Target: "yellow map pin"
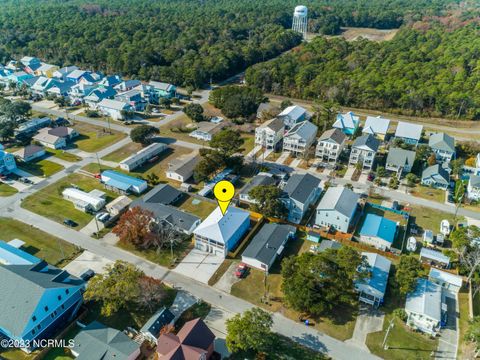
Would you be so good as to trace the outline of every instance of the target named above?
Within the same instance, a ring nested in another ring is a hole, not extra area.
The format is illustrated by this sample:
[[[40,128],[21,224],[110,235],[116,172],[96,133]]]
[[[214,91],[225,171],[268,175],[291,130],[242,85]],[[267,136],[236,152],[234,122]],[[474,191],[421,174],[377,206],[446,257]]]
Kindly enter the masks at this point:
[[[226,180],[222,180],[215,184],[213,191],[215,197],[224,216],[230,203],[233,197],[234,197],[235,191],[234,187],[232,183]]]

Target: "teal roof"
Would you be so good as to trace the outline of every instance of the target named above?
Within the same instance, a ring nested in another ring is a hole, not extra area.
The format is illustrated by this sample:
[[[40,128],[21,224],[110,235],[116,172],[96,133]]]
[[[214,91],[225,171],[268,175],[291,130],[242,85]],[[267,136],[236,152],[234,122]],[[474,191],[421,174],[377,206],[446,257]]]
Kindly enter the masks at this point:
[[[109,180],[108,185],[110,185],[110,181],[115,182],[115,184],[124,183],[123,187],[128,185],[127,189],[131,186],[135,186],[139,187],[146,183],[146,181],[141,179],[140,179],[111,170],[107,170],[102,173],[102,175],[110,178],[112,180]],[[119,187],[120,188],[119,186],[115,185],[115,187]]]
[[[393,221],[377,215],[373,214],[367,214],[361,229],[360,231],[360,235],[367,236],[375,236],[380,238],[390,243],[393,243],[395,237],[396,229],[396,223]]]
[[[8,265],[26,265],[33,264],[37,263],[41,261],[40,259],[22,250],[12,246],[11,245],[0,240],[0,263],[5,263]]]

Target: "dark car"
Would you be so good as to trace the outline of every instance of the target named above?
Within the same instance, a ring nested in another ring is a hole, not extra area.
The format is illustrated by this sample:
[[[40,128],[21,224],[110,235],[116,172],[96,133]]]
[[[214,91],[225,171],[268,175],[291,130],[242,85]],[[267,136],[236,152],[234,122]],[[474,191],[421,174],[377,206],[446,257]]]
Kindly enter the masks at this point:
[[[70,219],[66,219],[62,222],[66,225],[70,227],[75,227],[79,225],[74,221]]]
[[[86,281],[90,280],[94,275],[95,277],[95,272],[93,270],[89,269],[84,272],[84,273],[80,275],[80,278],[85,281]]]
[[[376,178],[375,177],[374,173],[369,173],[367,179],[368,181],[372,181]]]
[[[32,182],[30,179],[23,177],[18,180],[26,184],[33,184],[33,180]]]

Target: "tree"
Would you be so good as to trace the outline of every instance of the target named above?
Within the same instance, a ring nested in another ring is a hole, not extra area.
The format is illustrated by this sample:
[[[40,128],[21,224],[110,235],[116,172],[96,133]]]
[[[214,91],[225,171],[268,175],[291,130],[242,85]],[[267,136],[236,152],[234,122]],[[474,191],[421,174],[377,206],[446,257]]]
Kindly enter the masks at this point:
[[[130,133],[131,140],[136,143],[139,143],[143,145],[147,145],[151,143],[154,136],[159,134],[160,133],[159,129],[153,126],[149,125],[140,125],[132,130]]]
[[[133,117],[135,114],[136,113],[132,110],[122,110],[120,111],[122,119],[128,120],[129,119],[133,118]]]
[[[417,182],[418,182],[418,178],[415,174],[411,173],[408,173],[405,178],[409,187],[414,187]]]
[[[322,104],[318,103],[314,103],[313,108],[314,113],[311,120],[314,124],[321,128],[323,132],[332,127],[339,109],[337,104],[332,101],[326,101]]]
[[[399,185],[399,181],[396,175],[397,174],[393,174],[389,181],[389,187],[392,189],[397,189]]]
[[[151,174],[147,174],[146,177],[148,183],[153,186],[158,185],[160,182],[159,176],[154,173],[149,173]]]
[[[261,186],[256,186],[251,189],[248,194],[251,199],[255,201],[253,205],[253,210],[267,217],[273,217],[283,219],[287,217],[288,211],[284,204],[280,199],[282,192],[282,190],[276,186],[272,185],[259,185]]]
[[[159,101],[159,105],[160,105],[166,109],[170,109],[172,104],[172,100],[171,99],[166,97],[161,97]]]
[[[260,89],[248,86],[226,86],[215,89],[210,93],[209,102],[221,110],[224,115],[230,118],[235,118],[239,117],[243,118],[247,118],[256,113],[258,106],[266,99]]]
[[[1,102],[0,107],[0,117],[4,116],[3,117],[8,120],[12,122],[16,126],[22,121],[28,117],[31,112],[31,106],[28,102],[22,101],[17,101],[13,102],[8,100]]]
[[[256,308],[244,312],[243,315],[237,313],[233,318],[226,320],[226,331],[227,329],[226,343],[228,350],[233,353],[240,351],[255,351],[256,353],[266,351],[271,344],[272,336],[271,328],[273,324],[272,315],[262,309]]]
[[[241,148],[244,143],[244,140],[238,130],[234,130],[230,128],[225,128],[220,131],[212,136],[212,139],[209,144],[210,146],[219,152],[219,153],[225,161],[234,154],[240,152]]]
[[[163,249],[169,247],[173,248],[177,246],[184,241],[185,237],[184,234],[178,231],[169,223],[165,221],[161,221],[154,225],[151,229],[153,236],[149,238],[148,247],[156,249],[157,252],[159,252]]]
[[[14,136],[14,132],[15,126],[14,122],[12,121],[7,120],[7,121],[0,122],[0,139],[1,137],[3,141],[7,141],[9,138]]]
[[[467,275],[467,284],[471,280],[476,272],[480,266],[480,248],[477,244],[472,246],[466,246],[461,250],[459,255],[460,265],[463,271],[465,271]]]
[[[456,177],[457,177],[461,174],[463,166],[464,166],[464,159],[458,158],[453,160],[450,163],[450,165],[452,169],[452,175]]]
[[[126,244],[131,244],[140,248],[148,248],[148,245],[152,242],[152,238],[154,235],[151,231],[151,224],[154,217],[154,213],[137,206],[132,208],[121,216],[116,226],[112,230],[113,233],[118,236],[120,242]]]
[[[291,100],[287,99],[285,100],[283,100],[280,105],[280,109],[283,110],[290,106],[293,106],[293,102]]]
[[[427,160],[427,164],[430,166],[432,166],[436,164],[436,157],[435,153],[432,152],[430,156],[429,156]]]
[[[85,300],[93,300],[102,302],[101,314],[105,316],[110,316],[128,305],[128,303],[136,300],[140,293],[139,281],[144,275],[144,273],[131,264],[121,261],[117,261],[112,265],[107,265],[105,273],[96,275],[90,280],[84,296]]]
[[[201,149],[200,154],[202,158],[196,166],[194,170],[194,180],[197,182],[205,181],[209,179],[211,175],[215,173],[219,170],[225,165],[225,161],[218,151],[207,149]]]
[[[54,99],[54,103],[58,105],[61,109],[62,108],[69,105],[69,103],[68,99],[62,96],[59,96]]]
[[[471,240],[468,234],[468,229],[464,227],[460,227],[462,228],[457,228],[452,231],[449,238],[452,243],[452,245],[457,251],[461,251],[466,247],[470,246]]]
[[[135,302],[140,306],[147,309],[152,312],[156,309],[158,304],[166,297],[167,293],[164,285],[161,280],[150,277],[145,276],[140,278],[138,282],[139,288],[140,290],[136,299],[135,298]]]
[[[475,316],[473,319],[469,320],[469,324],[467,330],[465,334],[465,340],[467,341],[475,344],[475,353],[474,358],[477,358],[480,354],[480,316]]]
[[[199,122],[204,120],[204,114],[203,116],[204,111],[203,107],[200,104],[196,103],[191,103],[184,106],[184,107],[182,111],[192,120],[196,122]]]
[[[419,162],[423,162],[427,160],[431,154],[431,150],[429,146],[425,144],[419,144],[416,149],[416,153],[415,160]]]
[[[401,255],[400,260],[395,273],[395,278],[400,294],[405,295],[410,292],[414,290],[418,278],[423,271],[422,263],[415,257],[408,255]]]
[[[380,166],[378,166],[376,170],[376,177],[379,178],[385,177],[387,176],[387,172],[385,168],[386,167]]]

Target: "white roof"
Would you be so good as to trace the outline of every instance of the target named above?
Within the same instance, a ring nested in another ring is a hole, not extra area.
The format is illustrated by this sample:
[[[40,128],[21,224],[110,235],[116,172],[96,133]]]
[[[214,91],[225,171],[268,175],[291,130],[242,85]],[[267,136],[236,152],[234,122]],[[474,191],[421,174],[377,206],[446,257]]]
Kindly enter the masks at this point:
[[[459,287],[461,287],[463,282],[462,277],[457,275],[452,274],[435,268],[431,268],[430,270],[429,277],[431,279],[436,279],[450,284]]]
[[[129,104],[125,102],[121,101],[114,100],[108,99],[104,99],[98,104],[98,108],[99,107],[107,108],[117,110],[122,110],[129,106]]]
[[[395,137],[406,138],[418,140],[420,140],[423,127],[422,125],[415,124],[403,122],[399,121],[397,126],[395,134]]]
[[[126,165],[129,166],[136,163],[138,160],[142,159],[146,159],[157,154],[161,152],[168,147],[167,146],[167,145],[163,143],[154,143],[140,150],[134,154],[121,161],[120,164]]]
[[[366,120],[365,125],[363,131],[365,133],[376,134],[380,134],[385,135],[387,132],[389,127],[390,121],[389,119],[383,118],[379,116],[378,117],[368,116]]]
[[[66,188],[62,194],[76,200],[85,202],[92,205],[96,208],[100,206],[105,203],[105,199],[99,195],[104,193],[99,190],[90,192],[92,193],[87,193],[78,189],[72,188]]]
[[[285,108],[278,116],[280,117],[285,116],[287,116],[295,120],[297,120],[306,113],[306,110],[303,108],[299,106],[295,105]]]
[[[450,260],[450,258],[439,251],[437,251],[423,247],[422,248],[420,252],[420,257],[422,258],[426,258],[440,262],[447,264],[449,264]]]
[[[352,111],[342,114],[337,114],[337,117],[335,122],[333,125],[334,128],[344,129],[347,128],[356,128],[355,123],[359,121],[359,117],[354,114]]]
[[[18,249],[25,245],[25,242],[17,238],[16,238],[8,242],[7,243],[7,244]]]
[[[232,206],[230,206],[224,216],[218,206],[194,231],[194,234],[216,241],[222,244],[226,244],[228,241],[250,215],[245,211]]]
[[[407,295],[405,310],[418,314],[423,315],[441,322],[442,287],[441,286],[429,281],[424,278],[417,279],[417,284],[415,290]]]

